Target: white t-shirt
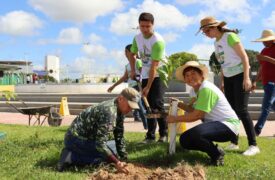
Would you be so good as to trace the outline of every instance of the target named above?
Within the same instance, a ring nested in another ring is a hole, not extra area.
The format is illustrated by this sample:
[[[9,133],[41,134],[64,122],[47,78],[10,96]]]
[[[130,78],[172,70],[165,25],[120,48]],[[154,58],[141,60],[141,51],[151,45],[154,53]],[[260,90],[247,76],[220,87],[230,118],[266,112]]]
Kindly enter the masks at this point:
[[[161,35],[156,32],[154,32],[154,33],[151,37],[147,38],[144,37],[142,33],[136,35],[133,41],[131,49],[131,52],[136,54],[138,53],[140,58],[142,61],[142,70],[141,74],[143,79],[148,79],[149,77],[149,72],[152,64],[152,60],[158,61],[166,61],[165,54],[165,42]],[[159,67],[163,65],[163,64],[164,63],[160,62]],[[156,77],[158,77],[159,76],[157,72]]]
[[[214,44],[215,46],[215,54],[217,58],[217,59],[220,63],[225,77],[230,77],[234,76],[243,72],[243,65],[241,59],[236,53],[233,48],[233,47],[235,44],[240,42],[240,40],[236,33],[224,33],[221,39],[217,41],[216,40]]]
[[[190,97],[192,98],[196,98],[196,100],[194,104],[194,109],[202,111],[206,113],[204,118],[204,122],[214,121],[218,121],[224,124],[232,130],[236,135],[239,134],[240,122],[236,114],[225,97],[224,95],[219,88],[217,88],[214,84],[209,82],[210,81],[205,80],[201,85],[197,93],[193,90],[195,89],[191,89],[190,93]]]
[[[137,82],[138,81],[136,81],[132,79],[131,80],[130,74],[131,76],[131,68],[129,62],[125,67],[126,70],[128,75],[128,82],[127,80],[129,87],[134,87],[138,85]],[[142,61],[140,59],[136,59],[135,68],[136,75],[140,75],[140,70],[142,67]]]

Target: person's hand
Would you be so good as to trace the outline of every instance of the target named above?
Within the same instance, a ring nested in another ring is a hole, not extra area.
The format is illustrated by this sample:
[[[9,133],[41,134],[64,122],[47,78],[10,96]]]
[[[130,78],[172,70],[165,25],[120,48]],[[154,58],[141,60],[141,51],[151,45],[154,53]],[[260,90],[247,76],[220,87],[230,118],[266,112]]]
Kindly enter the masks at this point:
[[[256,56],[257,59],[260,63],[260,61],[264,61],[265,60],[263,55],[259,54],[257,55]]]
[[[254,92],[254,91],[257,87],[256,82],[255,80],[252,84],[251,91]]]
[[[114,88],[112,85],[111,87],[109,87],[107,91],[110,93],[111,93]]]
[[[143,87],[142,94],[145,98],[146,96],[147,98],[150,88],[146,86],[144,89]]]
[[[180,100],[174,97],[170,97],[169,100],[170,103],[172,103],[172,101],[178,101]]]
[[[250,78],[245,78],[243,81],[243,87],[245,91],[247,91],[251,90],[252,84]]]
[[[166,118],[167,123],[176,123],[176,119],[174,118],[177,116],[168,115]]]
[[[128,169],[126,168],[127,166],[128,165],[124,162],[118,161],[115,165],[115,166],[119,173],[120,172],[127,174],[129,173]]]

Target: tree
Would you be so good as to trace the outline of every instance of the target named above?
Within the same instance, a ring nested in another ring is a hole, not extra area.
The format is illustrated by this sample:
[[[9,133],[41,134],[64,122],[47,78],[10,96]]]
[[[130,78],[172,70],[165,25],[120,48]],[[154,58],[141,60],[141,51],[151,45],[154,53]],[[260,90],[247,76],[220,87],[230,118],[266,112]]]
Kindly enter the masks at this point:
[[[198,59],[196,55],[184,52],[181,52],[173,54],[167,58],[167,62],[163,61],[164,65],[157,69],[157,70],[159,74],[160,78],[164,84],[168,87],[168,81],[172,80],[173,78],[174,73],[177,67],[178,67],[184,64],[188,61],[198,61]]]
[[[247,56],[248,54],[249,62],[251,67],[251,71],[253,72],[257,72],[259,68],[259,63],[256,57],[259,53],[259,52],[252,50],[246,50]]]
[[[189,53],[184,52],[181,52],[173,54],[172,55],[168,57],[168,58],[175,67],[178,67],[184,64],[188,61],[197,61],[198,59],[196,55]]]
[[[49,75],[45,75],[44,78],[46,82],[57,82],[57,80],[53,77]]]
[[[61,82],[64,83],[71,83],[73,80],[69,78],[64,78],[66,79],[62,79]]]
[[[221,70],[221,66],[217,59],[215,55],[215,52],[213,52],[210,57],[209,64],[210,67],[212,72],[214,72],[215,75],[218,75],[219,74]]]

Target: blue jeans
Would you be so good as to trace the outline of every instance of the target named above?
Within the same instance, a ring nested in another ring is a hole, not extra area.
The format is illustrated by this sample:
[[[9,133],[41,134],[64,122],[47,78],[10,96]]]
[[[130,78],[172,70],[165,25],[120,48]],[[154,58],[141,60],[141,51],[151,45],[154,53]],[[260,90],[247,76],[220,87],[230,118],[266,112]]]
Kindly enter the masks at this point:
[[[268,116],[271,109],[273,109],[274,112],[275,110],[275,83],[273,82],[269,82],[265,85],[264,86],[264,95],[262,103],[262,110],[257,122],[255,126],[255,130],[257,134],[260,134],[262,129],[263,128]]]
[[[97,165],[103,162],[106,162],[105,156],[100,152],[96,150],[96,141],[92,140],[87,140],[81,139],[72,135],[70,132],[67,132],[65,136],[64,142],[65,144],[65,148],[66,148],[73,153],[72,154],[71,159],[73,164],[81,165],[85,165],[92,164]],[[115,156],[116,150],[113,141],[108,141],[107,144],[108,147],[113,153]],[[110,146],[108,144],[109,142]]]
[[[236,134],[229,128],[224,124],[220,122],[216,121],[211,121],[213,122],[208,122],[200,124],[184,132],[180,137],[180,142],[181,146],[185,149],[192,150],[198,150],[206,153],[213,159],[214,159],[220,155],[220,153],[216,146],[214,145],[213,141],[218,142],[225,142],[230,141],[235,138],[236,138]]]
[[[144,107],[144,103],[142,99],[142,97],[138,103],[139,107],[140,108],[133,111],[133,115],[135,119],[140,119],[142,120],[144,129],[148,129],[148,125],[146,115],[145,117],[146,111]],[[138,86],[133,87],[138,91],[139,91],[139,90]]]

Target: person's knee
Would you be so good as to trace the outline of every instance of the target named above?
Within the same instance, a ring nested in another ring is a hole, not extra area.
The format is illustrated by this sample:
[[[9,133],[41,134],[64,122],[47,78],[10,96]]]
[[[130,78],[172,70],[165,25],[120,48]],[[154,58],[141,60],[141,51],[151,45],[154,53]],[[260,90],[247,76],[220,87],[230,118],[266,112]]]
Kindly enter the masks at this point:
[[[187,149],[189,149],[191,145],[192,141],[192,138],[187,134],[183,133],[180,137],[180,143],[182,147],[182,148]]]

